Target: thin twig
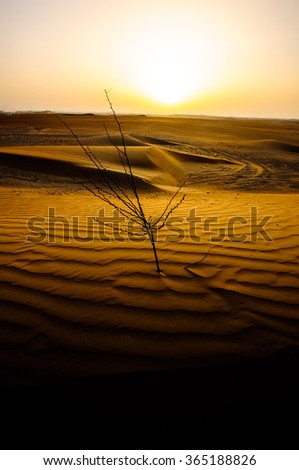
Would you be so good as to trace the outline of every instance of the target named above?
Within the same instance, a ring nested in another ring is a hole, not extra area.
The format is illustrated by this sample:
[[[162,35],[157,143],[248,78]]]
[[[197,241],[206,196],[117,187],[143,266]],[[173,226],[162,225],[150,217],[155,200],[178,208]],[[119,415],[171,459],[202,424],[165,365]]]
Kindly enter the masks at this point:
[[[205,253],[201,259],[195,262],[189,264],[184,267],[184,269],[187,269],[187,271],[190,267],[191,266],[202,263],[210,253],[212,249],[215,246],[211,245],[210,244],[209,250]]]

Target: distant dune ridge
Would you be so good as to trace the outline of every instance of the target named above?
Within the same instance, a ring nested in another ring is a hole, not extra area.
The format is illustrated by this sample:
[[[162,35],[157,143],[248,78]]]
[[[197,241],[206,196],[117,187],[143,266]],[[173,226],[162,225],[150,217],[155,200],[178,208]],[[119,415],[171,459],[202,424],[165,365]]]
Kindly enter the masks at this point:
[[[132,116],[121,117],[129,157],[145,208],[155,216],[188,174],[187,199],[174,215],[180,218],[178,225],[162,228],[157,246],[165,277],[157,276],[149,241],[104,240],[104,227],[96,225],[93,233],[85,218],[93,218],[104,205],[73,180],[76,169],[101,181],[100,176],[74,141],[51,114],[23,115],[0,115],[0,129],[1,281],[1,362],[3,383],[39,382],[109,373],[189,367],[267,356],[282,350],[299,352],[299,237],[298,232],[299,142],[297,121],[281,121]],[[126,181],[114,149],[100,124],[104,119],[108,128],[112,125],[111,116],[65,116],[84,144],[89,145],[111,173],[125,187]],[[55,241],[27,242],[28,235],[37,236],[39,229],[48,234],[49,207],[55,208]],[[268,216],[267,237],[255,236],[260,220]],[[78,219],[77,240],[73,240],[74,228],[70,222],[75,215]],[[26,221],[33,216],[38,216],[30,234]],[[110,136],[116,145],[122,143],[113,129]],[[195,213],[198,218],[195,233],[190,221]],[[186,235],[177,242],[181,229]],[[233,227],[227,223],[236,217]]]

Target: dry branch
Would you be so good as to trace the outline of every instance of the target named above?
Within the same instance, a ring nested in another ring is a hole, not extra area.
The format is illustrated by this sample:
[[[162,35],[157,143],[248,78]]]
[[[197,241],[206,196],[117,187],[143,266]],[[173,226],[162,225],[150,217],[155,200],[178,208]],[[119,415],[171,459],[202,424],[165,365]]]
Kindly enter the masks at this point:
[[[140,227],[141,235],[145,234],[151,243],[156,264],[156,270],[160,275],[161,271],[156,246],[155,233],[166,225],[167,221],[172,213],[181,205],[187,195],[185,193],[178,202],[174,202],[176,197],[185,185],[188,178],[182,183],[171,197],[165,208],[159,216],[153,221],[152,217],[147,217],[143,208],[136,184],[128,154],[122,127],[109,97],[109,92],[105,90],[106,97],[111,110],[121,138],[121,145],[117,145],[112,139],[105,125],[104,128],[111,144],[114,148],[117,154],[128,183],[131,193],[126,192],[117,181],[115,175],[112,176],[108,170],[93,152],[88,145],[84,145],[78,136],[74,131],[65,121],[61,116],[56,115],[57,119],[69,130],[74,137],[76,141],[102,178],[102,182],[98,183],[83,166],[75,169],[86,178],[88,182],[75,179],[75,181],[92,194],[111,206],[127,219],[133,219]]]

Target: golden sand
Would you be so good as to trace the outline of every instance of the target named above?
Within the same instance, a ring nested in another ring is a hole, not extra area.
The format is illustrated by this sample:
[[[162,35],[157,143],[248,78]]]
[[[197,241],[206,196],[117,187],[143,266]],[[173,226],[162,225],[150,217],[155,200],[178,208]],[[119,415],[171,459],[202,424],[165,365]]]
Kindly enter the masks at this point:
[[[91,163],[53,115],[2,115],[0,166],[1,244],[0,342],[4,353],[1,357],[1,367],[27,371],[28,380],[35,381],[88,376],[109,373],[189,367],[267,356],[281,350],[298,351],[299,339],[299,237],[298,233],[299,173],[298,160],[299,142],[297,121],[128,116],[120,116],[130,160],[145,211],[153,216],[162,212],[170,196],[187,176],[186,199],[173,215],[178,218],[160,231],[157,247],[163,275],[158,276],[149,240],[123,240],[122,234],[110,241],[104,240],[112,234],[103,227],[87,225],[101,208],[110,216],[113,210],[75,182],[69,163],[87,167],[94,174]],[[68,123],[124,188],[127,183],[112,143],[121,144],[110,116],[64,116]],[[48,228],[50,207],[58,218],[64,217],[64,225],[55,218],[55,235]],[[258,233],[258,223],[269,216],[264,236]],[[103,122],[111,129],[112,144],[102,128]],[[41,226],[46,235],[42,241],[35,242]],[[202,218],[194,225],[189,220],[192,214]],[[34,216],[39,217],[29,229],[28,220]],[[74,232],[73,217],[78,219],[78,230]],[[11,381],[25,380],[9,376]]]

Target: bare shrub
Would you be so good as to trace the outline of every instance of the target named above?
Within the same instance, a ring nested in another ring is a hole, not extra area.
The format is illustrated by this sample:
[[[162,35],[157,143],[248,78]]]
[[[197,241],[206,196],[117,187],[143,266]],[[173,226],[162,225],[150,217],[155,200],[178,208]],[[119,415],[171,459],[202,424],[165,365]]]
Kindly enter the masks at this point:
[[[177,201],[176,197],[180,192],[186,183],[187,179],[177,188],[160,214],[154,218],[146,215],[135,180],[132,168],[128,154],[124,135],[121,124],[110,100],[108,92],[105,90],[106,97],[113,115],[121,140],[121,145],[118,145],[112,138],[105,125],[104,126],[108,139],[115,150],[124,173],[127,184],[120,183],[114,173],[109,171],[91,149],[88,145],[83,144],[79,137],[69,125],[59,115],[55,115],[63,125],[69,130],[92,164],[98,171],[101,177],[100,180],[94,177],[86,170],[80,169],[81,173],[84,174],[85,180],[80,179],[76,181],[83,187],[95,196],[116,209],[121,215],[127,219],[132,220],[137,224],[139,232],[134,232],[148,238],[151,244],[156,264],[156,270],[159,275],[161,271],[156,245],[156,233],[166,225],[167,221],[175,209],[179,207],[187,195],[183,194]]]

